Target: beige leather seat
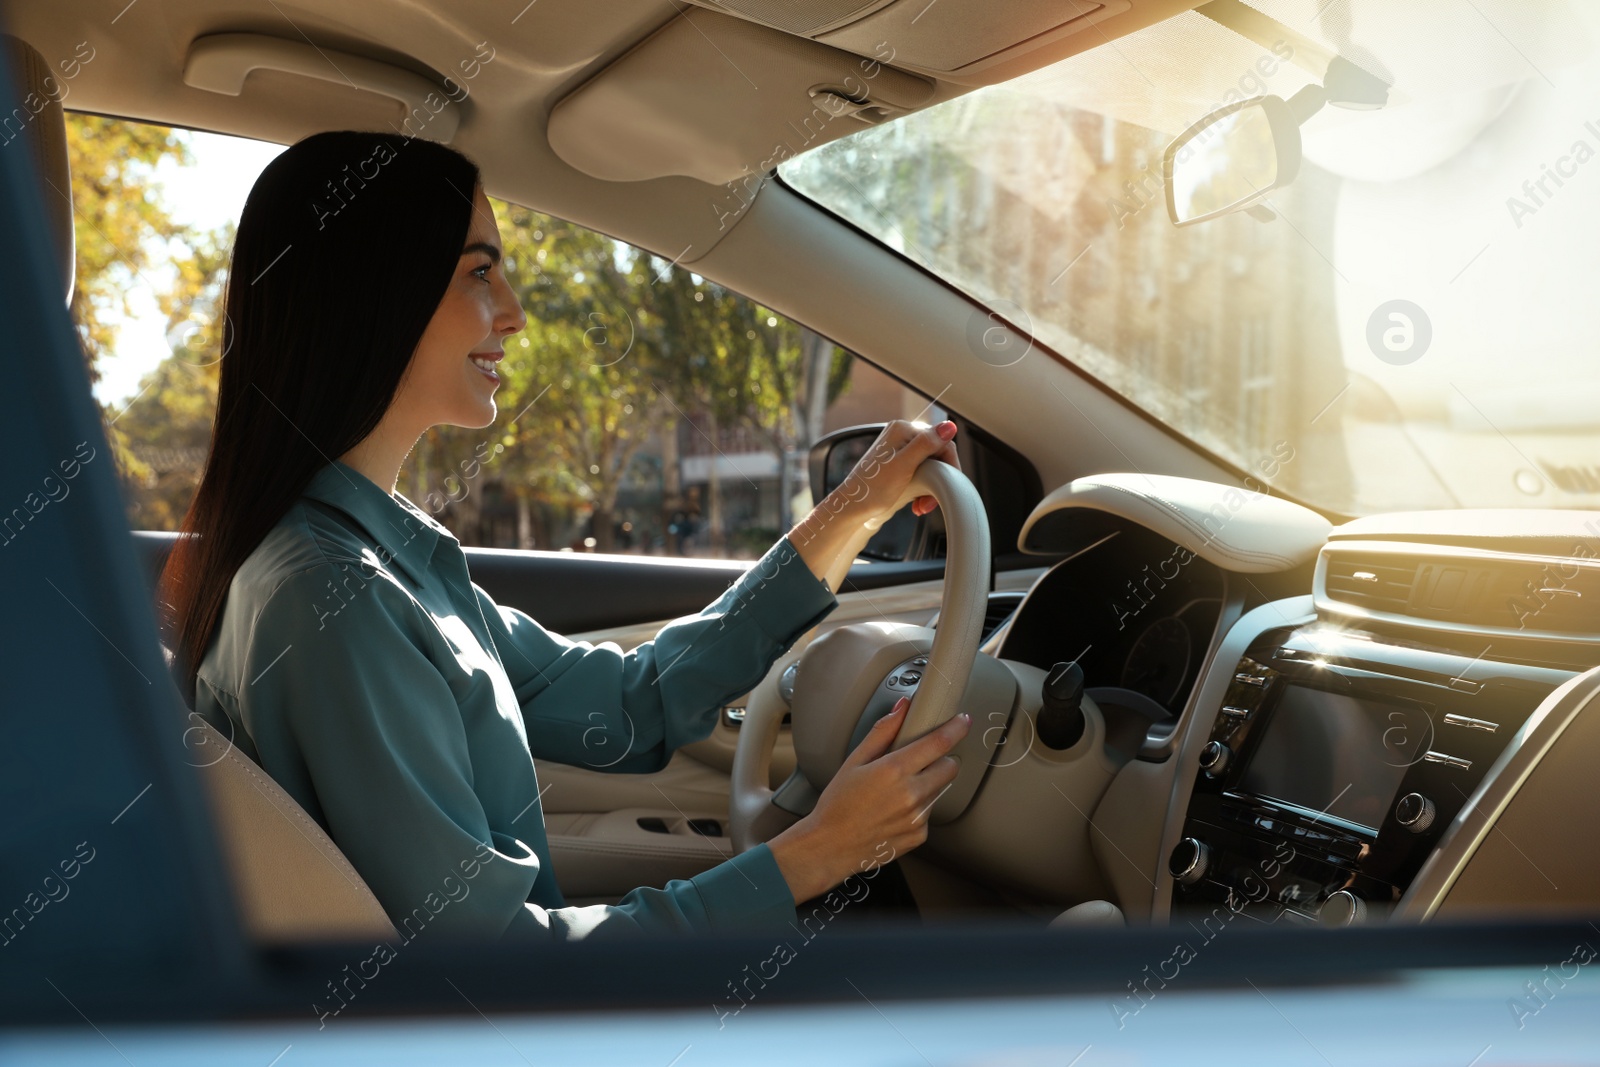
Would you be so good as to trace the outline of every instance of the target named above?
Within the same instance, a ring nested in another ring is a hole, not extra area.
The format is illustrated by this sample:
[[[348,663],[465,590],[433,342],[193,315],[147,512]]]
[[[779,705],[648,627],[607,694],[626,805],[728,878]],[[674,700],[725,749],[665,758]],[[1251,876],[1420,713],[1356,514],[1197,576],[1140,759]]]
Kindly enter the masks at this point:
[[[183,729],[174,715],[174,736],[182,734],[191,763],[199,766],[243,922],[251,937],[264,942],[394,937],[396,932],[376,898],[329,836],[262,769],[207,723]],[[7,115],[19,108],[32,117],[22,127],[41,176],[40,188],[48,227],[64,263],[63,289],[70,303],[73,283],[74,239],[65,117],[59,101],[51,92],[53,70],[36,49],[11,35],[0,35],[19,92],[3,109]]]
[[[339,939],[390,938],[396,933],[380,904],[337,846],[309,815],[271,777],[208,724],[201,724],[189,738],[204,781],[245,926],[256,941],[271,942]]]

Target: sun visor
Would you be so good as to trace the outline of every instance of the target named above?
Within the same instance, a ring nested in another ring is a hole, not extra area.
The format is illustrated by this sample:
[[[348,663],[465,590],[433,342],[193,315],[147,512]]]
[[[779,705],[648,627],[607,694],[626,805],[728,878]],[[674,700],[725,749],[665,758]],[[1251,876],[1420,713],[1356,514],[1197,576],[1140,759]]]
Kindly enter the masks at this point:
[[[630,182],[681,174],[717,185],[766,172],[789,157],[931,102],[936,83],[886,65],[894,50],[886,44],[878,54],[859,55],[737,18],[697,9],[686,10],[560,102],[550,115],[548,137],[554,151],[577,170],[605,180]]]

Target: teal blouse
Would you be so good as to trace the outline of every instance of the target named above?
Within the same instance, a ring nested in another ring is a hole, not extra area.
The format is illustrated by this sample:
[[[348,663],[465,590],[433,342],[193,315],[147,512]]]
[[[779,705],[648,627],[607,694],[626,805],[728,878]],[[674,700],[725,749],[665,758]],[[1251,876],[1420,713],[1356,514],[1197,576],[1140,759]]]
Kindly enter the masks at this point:
[[[231,731],[231,735],[338,843],[398,928],[408,939],[425,928],[455,935],[574,940],[637,930],[685,932],[774,927],[794,919],[794,900],[767,845],[760,845],[696,876],[630,892],[617,906],[567,907],[553,873],[533,757],[614,772],[648,773],[664,767],[674,749],[710,735],[722,704],[756,686],[779,656],[838,603],[784,537],[701,613],[671,621],[651,640],[625,653],[614,643],[575,642],[549,632],[521,610],[499,606],[471,580],[460,543],[448,530],[402,495],[391,495],[343,461],[317,471],[304,493],[247,559],[232,582],[220,622],[198,670],[194,710]]]

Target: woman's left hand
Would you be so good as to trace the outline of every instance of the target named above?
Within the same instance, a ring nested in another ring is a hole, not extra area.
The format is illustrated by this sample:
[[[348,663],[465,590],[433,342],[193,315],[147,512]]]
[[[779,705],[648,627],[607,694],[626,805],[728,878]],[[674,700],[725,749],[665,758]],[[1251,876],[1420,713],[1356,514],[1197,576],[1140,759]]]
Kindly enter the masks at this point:
[[[862,519],[886,518],[907,487],[918,467],[931,457],[960,468],[955,445],[956,424],[948,419],[931,427],[906,420],[894,420],[887,425],[842,483],[833,491]],[[933,511],[937,504],[932,496],[922,495],[912,502],[913,514],[920,516]]]

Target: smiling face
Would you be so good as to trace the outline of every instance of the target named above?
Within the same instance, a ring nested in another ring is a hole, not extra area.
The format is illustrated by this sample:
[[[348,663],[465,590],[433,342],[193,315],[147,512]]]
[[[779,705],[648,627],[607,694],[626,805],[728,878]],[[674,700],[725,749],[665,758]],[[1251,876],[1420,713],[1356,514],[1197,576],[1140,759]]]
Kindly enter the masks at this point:
[[[504,272],[502,244],[492,209],[481,187],[475,191],[472,220],[455,272],[415,351],[386,419],[414,430],[417,437],[431,426],[443,424],[474,428],[491,424],[497,413],[494,396],[500,380],[493,367],[503,358],[502,341],[523,329],[527,318]]]

